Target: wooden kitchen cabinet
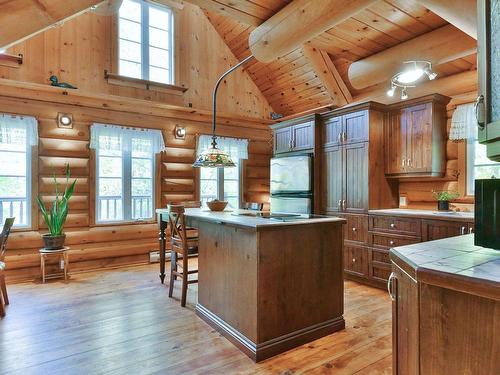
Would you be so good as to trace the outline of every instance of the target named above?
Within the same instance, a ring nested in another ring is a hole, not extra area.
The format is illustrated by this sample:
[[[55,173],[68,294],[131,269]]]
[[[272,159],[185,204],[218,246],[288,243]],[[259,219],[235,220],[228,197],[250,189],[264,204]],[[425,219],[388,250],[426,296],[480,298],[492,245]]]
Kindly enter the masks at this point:
[[[274,154],[278,154],[301,151],[308,151],[313,152],[315,144],[315,131],[316,115],[312,115],[286,122],[285,122],[272,126],[274,133]]]
[[[344,214],[340,216],[342,216],[347,222],[344,228],[344,239],[350,242],[363,245],[368,242],[368,215]]]
[[[423,241],[429,241],[473,233],[474,224],[466,222],[459,222],[436,220],[422,220],[422,237]]]
[[[323,211],[331,213],[337,213],[342,211],[342,205],[344,190],[343,155],[345,152],[344,148],[339,146],[324,148],[322,158],[321,188]],[[336,174],[332,172],[336,170]]]
[[[335,116],[326,116],[323,122],[323,146],[335,146],[343,144],[349,144],[369,141],[369,110],[362,110]]]
[[[355,276],[363,278],[367,277],[368,273],[368,248],[363,246],[359,246],[346,244],[344,246],[344,272]]]
[[[386,155],[385,156],[385,172],[387,177],[392,178],[419,177],[440,177],[444,176],[446,169],[446,106],[450,98],[435,94],[391,106],[387,114],[384,126]]]

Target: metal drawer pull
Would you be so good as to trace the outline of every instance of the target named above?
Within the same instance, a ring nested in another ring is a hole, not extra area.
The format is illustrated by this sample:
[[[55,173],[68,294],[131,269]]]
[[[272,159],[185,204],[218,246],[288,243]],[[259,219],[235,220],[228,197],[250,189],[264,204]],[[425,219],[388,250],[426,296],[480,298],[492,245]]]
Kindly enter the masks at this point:
[[[469,234],[472,234],[473,233],[473,229],[471,226],[469,229]]]
[[[346,207],[346,200],[343,200],[342,203],[342,208],[343,206],[342,210],[345,211]]]
[[[352,229],[353,232],[356,232],[357,229],[354,227]]]
[[[342,210],[342,199],[341,201],[339,198],[338,203],[339,210]]]
[[[407,159],[407,165],[410,166],[411,166],[411,159]]]
[[[403,157],[402,162],[402,167],[405,167],[405,160]]]
[[[393,223],[391,223],[390,226],[391,228],[395,228],[395,224]]]
[[[338,143],[342,143],[342,134],[341,131],[338,135]]]
[[[465,234],[465,230],[466,230],[465,226],[462,226],[461,229],[461,235],[464,235]]]
[[[394,245],[394,241],[392,240],[390,240],[389,243],[390,245]]]
[[[396,296],[394,295],[393,288],[393,282],[395,278],[396,280],[396,276],[393,271],[391,273],[387,282],[387,289],[389,294],[392,301],[394,301],[396,300]]]
[[[352,262],[355,263],[356,261],[355,257],[354,259],[353,257]]]

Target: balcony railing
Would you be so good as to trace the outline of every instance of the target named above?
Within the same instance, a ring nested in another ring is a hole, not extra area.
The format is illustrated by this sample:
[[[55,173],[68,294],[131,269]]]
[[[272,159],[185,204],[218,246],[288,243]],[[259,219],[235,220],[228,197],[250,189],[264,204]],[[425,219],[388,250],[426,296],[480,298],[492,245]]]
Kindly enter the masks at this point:
[[[152,200],[151,196],[133,196],[132,199],[132,219],[149,219],[153,217],[152,210]]]
[[[99,213],[99,221],[115,221],[123,219],[122,197],[118,196],[107,196],[103,197],[98,197]],[[153,204],[151,196],[134,196],[131,200],[131,220],[150,219],[153,217]]]
[[[0,197],[0,225],[4,225],[3,224],[6,218],[11,217],[16,217],[15,225],[27,225],[27,198],[23,198],[15,197],[17,198],[4,197]]]

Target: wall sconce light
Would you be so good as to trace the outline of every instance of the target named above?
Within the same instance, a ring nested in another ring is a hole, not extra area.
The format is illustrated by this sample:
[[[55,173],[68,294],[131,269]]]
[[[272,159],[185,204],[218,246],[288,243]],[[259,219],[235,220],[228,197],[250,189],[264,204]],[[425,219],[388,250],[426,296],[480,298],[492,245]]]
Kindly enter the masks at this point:
[[[174,135],[176,139],[180,139],[184,140],[186,137],[186,130],[185,128],[180,126],[176,126],[174,130]]]
[[[73,127],[73,119],[72,114],[60,113],[58,113],[58,127],[61,128],[72,129]]]

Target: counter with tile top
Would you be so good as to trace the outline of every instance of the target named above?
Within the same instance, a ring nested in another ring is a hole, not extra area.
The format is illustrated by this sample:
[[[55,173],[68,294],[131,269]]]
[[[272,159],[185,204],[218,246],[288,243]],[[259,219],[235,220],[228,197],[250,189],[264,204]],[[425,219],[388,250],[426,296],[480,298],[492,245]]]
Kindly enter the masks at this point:
[[[474,213],[472,212],[439,211],[435,210],[421,210],[413,209],[395,208],[390,209],[385,209],[369,210],[369,214],[391,216],[399,216],[421,218],[438,220],[453,221],[474,222]]]

